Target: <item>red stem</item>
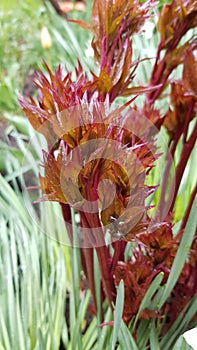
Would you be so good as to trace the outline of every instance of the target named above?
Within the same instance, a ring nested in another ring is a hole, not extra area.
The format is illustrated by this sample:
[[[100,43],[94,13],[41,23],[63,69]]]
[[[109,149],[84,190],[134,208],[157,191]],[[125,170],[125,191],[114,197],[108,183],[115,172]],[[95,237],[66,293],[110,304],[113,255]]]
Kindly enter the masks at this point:
[[[111,269],[111,275],[113,276],[114,271],[117,265],[118,261],[124,261],[124,253],[127,242],[126,242],[122,240],[118,240],[120,241],[116,241],[113,245],[114,251],[112,262]]]
[[[156,58],[154,66],[152,72],[150,81],[153,82],[154,80],[154,76],[155,76],[158,65],[158,63],[160,56],[161,51],[163,47],[163,41],[161,41],[158,47]]]
[[[113,280],[113,276],[111,276],[110,271],[110,264],[111,256],[110,258],[109,248],[105,245],[104,234],[99,217],[98,210],[94,213],[81,213],[85,227],[88,227],[90,229],[92,246],[95,248],[97,255],[100,269],[103,286],[107,298],[112,309],[113,307],[112,303],[114,299],[113,295],[115,295],[115,288]],[[93,201],[97,200],[97,195],[98,197],[97,191],[93,190],[98,187],[98,178],[93,176],[86,185],[85,196],[88,201]],[[95,232],[94,230],[95,227]],[[87,266],[87,261],[86,264]]]
[[[157,80],[154,85],[158,85],[162,80],[162,86],[152,92],[151,92],[149,96],[147,96],[147,104],[150,105],[154,104],[155,101],[159,96],[163,90],[164,87],[167,81],[169,76],[171,73],[173,69],[172,69],[165,71],[166,66],[165,57],[164,57],[162,65],[159,70],[159,76]]]
[[[85,265],[86,275],[88,281],[89,287],[91,291],[93,299],[93,302],[95,310],[97,310],[96,295],[95,289],[94,274],[94,265],[93,248],[89,247],[87,248],[82,248],[80,249],[83,253]],[[82,227],[87,227],[87,224],[86,219],[83,214],[84,213],[80,213]],[[89,242],[84,242],[85,246],[89,246]],[[84,241],[86,240],[86,236],[84,234]]]
[[[92,248],[86,249],[81,248],[80,251],[82,268],[89,282],[89,286],[92,293],[93,298],[93,302],[95,310],[96,310],[96,305],[95,288],[93,283],[92,285],[92,281],[94,281],[94,274],[91,270],[91,267],[93,267],[93,250]],[[69,204],[60,203],[61,205],[63,216],[65,223],[66,228],[72,247],[73,245],[73,240],[72,223],[71,210]],[[84,225],[83,221],[81,222],[82,226]]]
[[[69,238],[69,239],[71,243],[72,246],[73,242],[73,238],[72,225],[71,212],[70,205],[68,204],[60,203],[62,211],[63,216],[65,223],[66,228]]]
[[[162,80],[162,86],[156,90],[147,95],[146,103],[150,105],[154,103],[161,93],[166,83],[169,76],[175,67],[173,67],[165,71],[166,65],[166,57],[170,52],[172,53],[173,51],[177,46],[184,34],[187,32],[189,24],[195,17],[196,13],[193,12],[185,18],[181,24],[178,30],[175,32],[174,39],[171,44],[166,51],[166,52],[162,60],[158,63],[160,55],[161,50],[163,49],[164,43],[163,41],[160,42],[157,53],[155,64],[152,72],[150,81],[150,85],[158,85]]]
[[[197,194],[197,184],[195,188],[194,188],[190,198],[189,204],[188,205],[184,216],[182,222],[181,229],[182,231],[185,227],[187,223],[190,212],[195,198]]]
[[[165,194],[166,194],[169,177],[170,170],[172,165],[172,161],[173,161],[176,148],[181,136],[181,130],[180,132],[176,134],[175,139],[171,147],[170,153],[171,157],[168,157],[166,160],[166,165],[163,176],[163,180],[160,197],[158,207],[158,212],[160,212],[161,218],[165,207]]]
[[[105,246],[100,246],[95,248],[96,250],[97,255],[99,263],[101,275],[104,289],[111,308],[113,309],[113,305],[115,293],[115,288],[113,280],[113,276],[110,273],[110,257],[108,248]]]
[[[180,159],[179,163],[176,169],[175,180],[175,190],[173,196],[172,202],[171,204],[170,211],[172,211],[175,203],[176,198],[180,185],[184,171],[190,155],[192,151],[196,141],[197,127],[197,122],[192,133],[189,139],[184,145]],[[172,184],[170,191],[171,194],[173,191]],[[169,200],[171,199],[170,197]]]
[[[187,114],[186,119],[183,130],[184,140],[183,138],[184,145],[187,141],[187,137],[189,124],[191,120],[193,112],[194,107],[195,105],[195,101],[193,97],[189,106],[189,108]]]
[[[115,288],[113,280],[113,276],[110,273],[110,262],[111,258],[109,253],[109,249],[105,244],[104,236],[102,227],[101,226],[100,220],[97,213],[91,214],[87,214],[86,212],[86,218],[89,224],[89,226],[92,230],[92,235],[94,236],[95,240],[95,249],[97,254],[101,275],[102,281],[106,296],[108,299],[111,308],[113,308],[112,302],[113,304],[114,299],[113,295],[115,295]],[[98,228],[97,229],[97,234],[95,237],[94,231],[94,227]]]

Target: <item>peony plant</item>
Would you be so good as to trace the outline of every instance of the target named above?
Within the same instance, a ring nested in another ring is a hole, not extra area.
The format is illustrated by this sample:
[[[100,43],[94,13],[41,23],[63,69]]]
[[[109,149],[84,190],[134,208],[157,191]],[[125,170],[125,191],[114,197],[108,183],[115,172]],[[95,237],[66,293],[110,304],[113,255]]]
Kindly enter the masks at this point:
[[[169,4],[164,4],[159,14],[157,28],[160,36],[160,40],[147,86],[136,85],[137,71],[145,58],[133,59],[132,37],[141,33],[144,23],[151,18],[156,2],[152,0],[142,2],[138,0],[93,0],[92,19],[91,24],[80,21],[71,21],[85,29],[91,31],[95,62],[95,72],[85,73],[79,61],[75,71],[64,74],[60,65],[53,74],[46,63],[47,74],[38,71],[35,81],[38,90],[37,100],[20,96],[20,103],[22,108],[35,130],[43,134],[47,141],[48,151],[43,151],[44,175],[40,175],[40,187],[44,196],[37,201],[55,201],[60,203],[71,246],[78,246],[80,250],[82,268],[92,295],[92,312],[96,313],[106,299],[113,311],[119,284],[124,280],[124,297],[123,320],[129,326],[133,319],[156,319],[161,321],[161,333],[163,337],[196,294],[197,288],[196,268],[197,264],[197,234],[195,225],[188,248],[188,254],[166,300],[157,308],[150,303],[150,307],[142,310],[140,306],[153,282],[157,276],[162,275],[161,285],[165,287],[176,259],[197,193],[197,186],[193,188],[178,230],[174,234],[175,216],[175,207],[185,169],[195,146],[197,130],[196,114],[197,98],[197,71],[194,51],[197,45],[195,36],[191,36],[190,41],[184,42],[184,35],[197,25],[197,1],[185,1],[174,0]],[[165,166],[162,170],[160,183],[151,183],[150,177],[162,156],[162,152],[166,157]],[[96,295],[94,263],[96,251],[101,277],[100,307]],[[161,151],[157,147],[157,138],[162,129],[168,134],[168,146]],[[79,217],[78,236],[74,238],[73,219],[77,213]],[[157,107],[165,96],[169,96],[169,103],[165,109]],[[179,67],[183,67],[181,80],[173,78],[173,73]],[[182,147],[178,162],[174,160],[181,141]],[[143,103],[140,108],[136,102],[139,95],[143,96]]]

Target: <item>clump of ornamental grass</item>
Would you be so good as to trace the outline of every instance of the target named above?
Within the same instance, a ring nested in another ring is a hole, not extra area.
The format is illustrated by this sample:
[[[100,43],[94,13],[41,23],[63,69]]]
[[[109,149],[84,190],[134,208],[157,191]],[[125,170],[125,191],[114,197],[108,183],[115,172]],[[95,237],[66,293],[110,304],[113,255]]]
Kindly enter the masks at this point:
[[[80,249],[82,267],[92,294],[94,313],[98,308],[95,287],[94,264],[94,250],[96,251],[101,275],[101,306],[106,298],[112,310],[116,299],[117,286],[124,280],[124,300],[123,319],[127,325],[138,315],[141,303],[156,276],[163,274],[162,286],[167,283],[196,195],[197,187],[192,192],[178,232],[173,234],[175,204],[185,169],[196,141],[197,125],[195,119],[197,95],[197,72],[194,51],[197,45],[196,38],[192,37],[186,44],[181,41],[185,34],[197,24],[197,2],[173,0],[171,4],[164,4],[158,19],[158,29],[160,40],[149,82],[147,86],[136,85],[135,78],[143,58],[133,59],[132,35],[140,32],[146,20],[150,18],[153,9],[157,4],[152,0],[142,3],[136,0],[122,1],[103,1],[94,0],[92,12],[92,20],[90,24],[80,21],[73,21],[83,28],[92,32],[92,47],[94,51],[96,70],[89,75],[84,72],[79,62],[74,75],[70,71],[64,75],[60,66],[53,74],[46,63],[47,75],[37,71],[35,82],[38,89],[37,101],[20,97],[20,103],[33,128],[45,136],[48,146],[48,151],[43,151],[43,161],[44,175],[40,175],[40,186],[43,192],[43,197],[37,201],[55,201],[60,203],[71,245],[78,245]],[[161,308],[146,308],[140,311],[139,318],[149,319],[154,318],[164,320],[161,332],[163,336],[197,292],[196,268],[197,264],[196,244],[197,234],[195,234],[185,263],[169,296]],[[153,171],[161,155],[154,142],[162,127],[166,129],[169,142],[162,182],[148,185],[149,174]],[[72,211],[80,217],[80,226],[77,244],[73,234]],[[152,204],[147,205],[149,196],[153,196],[159,190],[159,199],[156,205],[155,214],[151,214]],[[164,112],[155,104],[169,93],[169,105]],[[177,148],[181,139],[183,146],[172,177],[171,171]],[[176,80],[171,78],[173,71],[179,66],[183,66],[182,79]],[[143,107],[137,107],[134,100],[140,95],[144,96]],[[129,99],[121,105],[115,105],[117,97],[123,97]]]

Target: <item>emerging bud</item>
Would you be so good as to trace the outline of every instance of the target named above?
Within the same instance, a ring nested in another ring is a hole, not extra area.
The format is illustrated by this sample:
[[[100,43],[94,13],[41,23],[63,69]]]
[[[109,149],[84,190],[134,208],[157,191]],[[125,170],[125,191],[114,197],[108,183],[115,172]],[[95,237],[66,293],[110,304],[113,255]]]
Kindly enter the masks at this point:
[[[44,49],[49,49],[52,45],[52,40],[49,32],[47,27],[45,26],[43,26],[41,30],[41,37],[40,35],[41,40],[41,44]]]

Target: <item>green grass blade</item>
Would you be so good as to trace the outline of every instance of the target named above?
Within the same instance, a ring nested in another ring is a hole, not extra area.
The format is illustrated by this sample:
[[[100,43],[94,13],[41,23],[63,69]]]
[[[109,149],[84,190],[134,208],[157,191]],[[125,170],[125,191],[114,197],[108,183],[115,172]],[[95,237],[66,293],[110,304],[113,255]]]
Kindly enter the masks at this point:
[[[176,343],[172,350],[196,350],[194,349],[188,344],[187,343],[183,336],[181,336]]]
[[[159,342],[158,338],[159,338],[158,334],[156,330],[155,324],[155,320],[152,320],[151,324],[150,339],[150,346],[151,350],[160,350],[161,348],[159,344]]]
[[[17,195],[14,191],[9,185],[0,173],[0,194],[3,198],[5,200],[9,203],[11,203],[13,208],[17,211],[18,215],[20,216],[24,223],[26,227],[30,230],[31,230],[31,221],[30,221],[27,213]]]
[[[162,349],[166,350],[170,349],[169,348],[179,336],[187,330],[187,327],[189,323],[196,314],[197,310],[197,295],[195,295],[189,304],[185,307],[176,320],[172,326],[162,339],[161,342]]]
[[[105,326],[101,328],[101,333],[97,333],[99,334],[99,336],[97,344],[96,350],[103,350],[107,344],[110,340],[109,341],[112,331],[112,327],[108,326]],[[112,313],[110,308],[108,308],[106,313],[105,316],[104,322],[108,322],[111,321],[112,317]]]
[[[172,266],[171,271],[166,284],[160,303],[159,307],[162,307],[165,302],[169,296],[177,281],[181,272],[188,255],[193,239],[194,235],[196,231],[197,223],[196,215],[197,211],[197,197],[196,197],[193,204],[188,221],[186,226],[177,252]]]
[[[156,292],[160,286],[163,279],[163,272],[161,272],[161,273],[157,275],[151,284],[146,293],[141,303],[133,325],[133,330],[134,332],[137,323],[139,319],[141,313],[143,309],[148,308],[150,307],[151,301],[151,300],[153,296]]]
[[[122,317],[124,305],[124,282],[122,279],[118,287],[116,301],[115,309],[114,314],[114,325],[112,335],[112,343],[111,348],[112,350],[115,349],[116,339],[117,341],[120,329]]]
[[[122,320],[121,322],[121,326],[118,338],[119,338],[120,345],[122,350],[126,349],[139,350],[139,349],[129,330],[128,328]]]

